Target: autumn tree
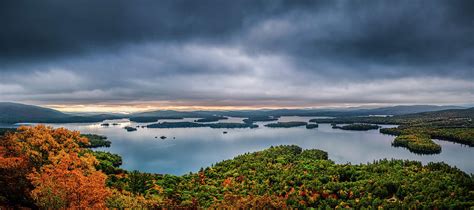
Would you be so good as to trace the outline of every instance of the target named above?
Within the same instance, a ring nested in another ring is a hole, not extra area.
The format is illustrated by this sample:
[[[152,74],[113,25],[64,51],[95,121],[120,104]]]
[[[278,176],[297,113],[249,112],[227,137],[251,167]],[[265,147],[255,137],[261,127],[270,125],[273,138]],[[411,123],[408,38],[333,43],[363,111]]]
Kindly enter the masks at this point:
[[[79,144],[87,144],[87,138],[81,137],[79,132],[61,128],[55,129],[41,125],[32,127],[20,127],[16,132],[6,134],[0,142],[0,184],[5,184],[5,188],[0,189],[0,195],[10,203],[29,205],[34,202],[38,207],[70,208],[105,207],[105,199],[110,194],[105,185],[106,175],[94,168],[98,161],[91,155],[83,151]]]

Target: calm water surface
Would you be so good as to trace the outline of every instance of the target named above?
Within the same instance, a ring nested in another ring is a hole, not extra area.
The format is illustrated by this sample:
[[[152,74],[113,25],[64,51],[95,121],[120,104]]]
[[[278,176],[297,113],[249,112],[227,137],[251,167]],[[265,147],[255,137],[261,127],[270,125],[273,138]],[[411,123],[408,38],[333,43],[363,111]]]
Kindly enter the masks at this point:
[[[98,123],[49,124],[54,127],[64,127],[84,133],[93,133],[107,136],[112,143],[111,148],[100,148],[99,150],[108,151],[121,155],[124,163],[122,167],[128,170],[137,170],[156,173],[166,173],[178,175],[197,171],[201,168],[223,160],[230,159],[241,154],[262,150],[272,146],[294,144],[306,149],[314,148],[323,150],[328,152],[329,158],[337,163],[350,163],[355,164],[371,162],[379,159],[388,158],[418,160],[425,164],[429,162],[444,162],[457,167],[468,173],[474,173],[474,165],[472,161],[474,154],[474,148],[448,142],[434,140],[443,147],[441,154],[431,155],[419,155],[411,153],[404,148],[396,148],[391,146],[394,136],[380,134],[378,130],[364,131],[347,131],[331,128],[330,124],[321,124],[315,129],[308,129],[304,127],[288,128],[269,128],[262,126],[269,122],[256,123],[261,127],[254,129],[223,129],[201,128],[173,128],[169,129],[141,128],[134,132],[128,132],[122,127],[129,126],[145,125],[148,123],[134,123],[127,120],[111,120],[110,122],[119,122],[117,126],[103,127]],[[307,121],[315,117],[282,117],[279,121]],[[231,118],[221,122],[241,122],[242,118]],[[159,139],[160,135],[169,137],[165,140]],[[196,119],[185,119],[185,121],[192,121]],[[169,121],[181,121],[179,120],[165,120]],[[227,134],[222,133],[227,130]]]

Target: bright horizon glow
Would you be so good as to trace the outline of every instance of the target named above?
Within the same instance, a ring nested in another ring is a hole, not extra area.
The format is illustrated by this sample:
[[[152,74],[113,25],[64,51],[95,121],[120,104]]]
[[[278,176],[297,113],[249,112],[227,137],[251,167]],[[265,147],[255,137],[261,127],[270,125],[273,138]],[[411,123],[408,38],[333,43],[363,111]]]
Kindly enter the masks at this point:
[[[93,104],[83,105],[85,104],[69,105],[63,105],[59,104],[49,105],[42,105],[45,107],[57,110],[63,112],[68,112],[83,113],[94,112],[117,113],[127,114],[141,112],[164,110],[187,111],[197,111],[201,110],[214,111],[223,110],[221,111],[244,110],[251,110],[274,109],[329,109],[352,108],[372,108],[403,105],[427,105],[425,104],[383,104],[374,103],[370,104],[329,104],[309,106],[202,106],[180,105],[168,105],[146,104],[129,104],[125,105],[121,104],[117,105],[113,104],[103,104],[97,105]],[[430,104],[433,105],[448,105],[446,104]]]
[[[162,110],[190,111],[207,110],[215,111],[216,110],[248,110],[271,109],[304,109],[327,108],[344,108],[353,107],[348,105],[344,106],[322,106],[312,107],[290,106],[292,107],[284,106],[286,107],[278,106],[165,106],[143,105],[45,105],[44,107],[50,108],[64,112],[77,112],[79,113],[96,112],[125,113],[124,114],[149,111]]]

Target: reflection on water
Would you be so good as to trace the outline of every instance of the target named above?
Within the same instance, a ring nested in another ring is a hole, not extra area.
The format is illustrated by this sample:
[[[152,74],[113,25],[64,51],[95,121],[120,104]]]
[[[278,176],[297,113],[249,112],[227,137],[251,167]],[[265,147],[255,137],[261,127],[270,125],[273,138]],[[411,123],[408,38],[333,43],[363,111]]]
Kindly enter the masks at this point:
[[[414,154],[403,148],[397,148],[390,146],[394,136],[380,134],[378,130],[364,131],[347,131],[331,128],[330,124],[320,124],[319,128],[309,130],[304,127],[290,128],[268,128],[263,126],[266,122],[259,122],[260,127],[256,129],[223,129],[201,128],[178,128],[166,129],[140,128],[134,132],[128,132],[122,127],[129,126],[146,125],[146,123],[136,123],[125,120],[113,120],[108,123],[118,123],[119,125],[104,127],[97,123],[50,124],[54,127],[65,127],[69,129],[78,130],[84,133],[94,133],[107,136],[112,143],[112,147],[99,149],[122,155],[124,161],[123,168],[130,170],[137,170],[158,173],[167,173],[179,175],[194,171],[225,159],[229,159],[241,154],[265,149],[273,145],[283,145],[294,144],[306,149],[315,148],[324,150],[329,153],[329,158],[338,163],[350,163],[354,164],[365,163],[384,158],[406,159],[422,161],[423,163],[444,161],[469,173],[474,173],[474,165],[471,161],[473,156],[473,149],[462,145],[449,142],[434,140],[442,146],[442,154],[432,155],[420,155]],[[315,117],[283,117],[281,121],[307,121]],[[240,122],[243,118],[231,118],[222,122]],[[167,136],[168,138],[163,140],[154,136]],[[184,119],[191,122],[196,119]],[[159,120],[163,121],[177,121],[175,120]],[[229,132],[225,135],[223,131]]]

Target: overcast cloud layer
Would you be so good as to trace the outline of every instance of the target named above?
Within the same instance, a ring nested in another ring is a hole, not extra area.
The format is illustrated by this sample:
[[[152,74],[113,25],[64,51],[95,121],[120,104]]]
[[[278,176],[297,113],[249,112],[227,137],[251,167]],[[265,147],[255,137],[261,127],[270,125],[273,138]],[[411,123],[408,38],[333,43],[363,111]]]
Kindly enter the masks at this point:
[[[465,104],[474,102],[474,1],[407,0],[403,1],[340,1],[334,0],[320,1],[246,0],[237,1],[181,0],[160,1],[144,0],[78,0],[74,1],[54,0],[9,0],[0,2],[0,101],[14,101],[45,105],[62,104],[146,104],[180,106],[210,106],[305,107],[374,104]]]

